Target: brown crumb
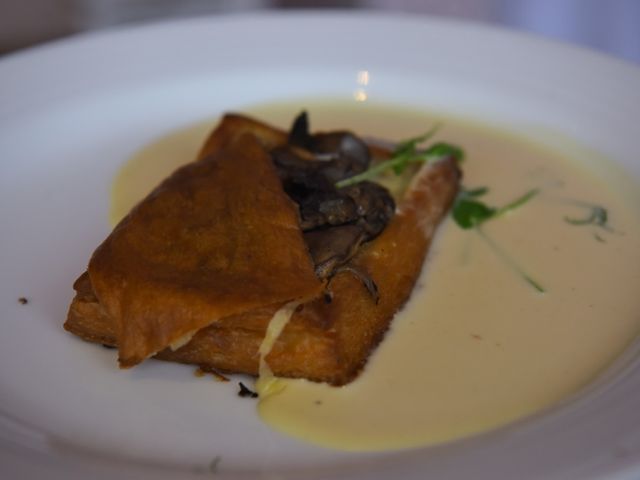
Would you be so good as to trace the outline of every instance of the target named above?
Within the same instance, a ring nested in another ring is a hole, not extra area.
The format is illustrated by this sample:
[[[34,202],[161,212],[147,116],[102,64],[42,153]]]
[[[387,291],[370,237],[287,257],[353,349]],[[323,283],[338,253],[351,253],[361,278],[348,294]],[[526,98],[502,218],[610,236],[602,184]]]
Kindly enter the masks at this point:
[[[258,394],[255,392],[246,387],[242,382],[239,382],[239,385],[240,389],[238,392],[238,396],[243,397],[257,398]]]
[[[477,334],[471,334],[471,337],[477,340],[482,340],[482,336],[481,336]]]
[[[25,297],[20,297],[18,300],[18,301],[21,305],[25,305],[28,304],[29,300]]]
[[[228,382],[230,381],[229,378],[216,371],[212,371],[208,373],[211,373],[217,381],[222,382]]]
[[[194,372],[195,377],[202,377],[208,374],[212,375],[216,381],[223,382],[229,382],[229,378],[225,376],[213,368],[200,366]]]

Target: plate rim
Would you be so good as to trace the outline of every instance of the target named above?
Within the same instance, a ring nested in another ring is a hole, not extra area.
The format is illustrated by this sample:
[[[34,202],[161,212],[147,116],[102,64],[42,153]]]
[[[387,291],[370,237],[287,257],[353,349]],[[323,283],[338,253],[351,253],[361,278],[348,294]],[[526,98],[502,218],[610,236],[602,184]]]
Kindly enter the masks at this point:
[[[302,17],[315,16],[316,13],[305,11],[306,12],[266,13],[234,14],[226,16],[213,16],[181,19],[157,22],[151,22],[147,24],[121,27],[97,32],[84,33],[43,45],[19,51],[0,58],[0,72],[14,61],[34,61],[40,55],[57,55],[80,43],[86,45],[96,40],[107,41],[114,36],[125,35],[132,31],[145,31],[149,36],[170,26],[174,28],[185,28],[194,21],[205,24],[212,23],[217,23],[222,20],[235,22],[250,19],[257,21],[282,21],[285,17],[289,22],[298,20]],[[631,67],[632,73],[640,78],[640,68],[624,60],[613,57],[582,47],[525,33],[465,20],[454,20],[424,15],[417,19],[403,14],[373,13],[349,12],[321,11],[320,15],[324,17],[324,21],[338,17],[365,23],[371,18],[380,19],[391,22],[399,22],[421,23],[425,21],[439,24],[454,25],[458,28],[464,28],[468,26],[485,31],[500,32],[501,35],[524,37],[535,43],[543,42],[554,48],[559,45],[566,52],[576,51],[583,55],[596,58],[598,62],[604,61],[609,62],[613,61],[621,67]],[[2,111],[0,107],[0,120],[2,116]]]

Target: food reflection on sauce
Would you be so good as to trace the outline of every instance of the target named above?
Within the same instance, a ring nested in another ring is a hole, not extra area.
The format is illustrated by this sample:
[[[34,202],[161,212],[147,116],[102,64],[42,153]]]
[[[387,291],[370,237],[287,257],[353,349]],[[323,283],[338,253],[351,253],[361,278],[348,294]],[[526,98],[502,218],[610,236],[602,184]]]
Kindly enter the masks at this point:
[[[640,272],[640,221],[638,213],[625,203],[612,186],[605,185],[576,161],[506,133],[461,120],[365,103],[300,102],[255,108],[247,112],[284,128],[303,107],[311,113],[312,129],[347,128],[366,136],[398,141],[424,132],[438,120],[443,124],[438,137],[462,146],[468,156],[463,166],[465,187],[487,186],[486,202],[500,206],[535,188],[540,192],[525,205],[500,218],[484,223],[481,234],[475,229],[463,230],[449,219],[442,225],[413,295],[357,380],[340,389],[303,380],[274,379],[268,382],[269,392],[263,391],[258,407],[261,418],[275,429],[316,444],[334,448],[359,451],[403,448],[444,442],[491,429],[553,405],[595,379],[640,331],[640,298],[636,293]],[[200,146],[216,120],[167,135],[134,156],[117,177],[113,189],[111,219],[114,223],[177,166],[195,157]],[[593,222],[573,223],[566,220],[588,218],[591,204],[607,208],[607,227]],[[545,293],[535,290],[513,267],[514,263],[543,286]]]

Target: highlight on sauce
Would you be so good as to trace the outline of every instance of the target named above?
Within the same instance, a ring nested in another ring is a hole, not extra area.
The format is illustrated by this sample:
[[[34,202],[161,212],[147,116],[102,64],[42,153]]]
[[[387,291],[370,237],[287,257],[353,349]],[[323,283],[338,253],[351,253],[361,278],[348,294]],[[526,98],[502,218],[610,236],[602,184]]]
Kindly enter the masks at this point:
[[[260,396],[257,412],[274,429],[320,446],[355,451],[374,451],[430,445],[450,441],[504,425],[554,405],[587,385],[613,361],[640,331],[640,300],[636,293],[640,272],[640,251],[637,246],[640,229],[640,215],[615,188],[594,175],[577,157],[564,155],[516,135],[457,118],[369,103],[343,104],[327,101],[309,101],[258,106],[246,112],[284,128],[303,107],[309,111],[315,129],[347,128],[363,136],[397,141],[421,134],[438,122],[442,125],[433,139],[445,139],[465,148],[463,190],[433,244],[420,279],[407,305],[397,314],[388,333],[357,380],[341,388],[304,381],[268,377],[268,364],[256,386]],[[194,158],[214,120],[167,135],[139,152],[123,167],[113,186],[111,217],[113,224],[177,166]],[[279,328],[286,319],[286,311],[278,315]]]

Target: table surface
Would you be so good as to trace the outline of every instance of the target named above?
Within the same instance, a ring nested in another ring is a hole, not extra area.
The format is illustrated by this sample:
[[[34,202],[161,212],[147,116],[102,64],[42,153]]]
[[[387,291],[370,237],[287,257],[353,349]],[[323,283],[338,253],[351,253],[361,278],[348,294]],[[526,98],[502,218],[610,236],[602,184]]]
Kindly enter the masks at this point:
[[[516,29],[585,46],[635,63],[640,65],[640,1],[636,0],[376,0],[218,0],[214,2],[207,0],[4,0],[0,17],[0,54],[12,52],[37,44],[76,33],[135,23],[165,19],[234,12],[299,8],[333,8],[368,9],[436,15],[482,22]]]

